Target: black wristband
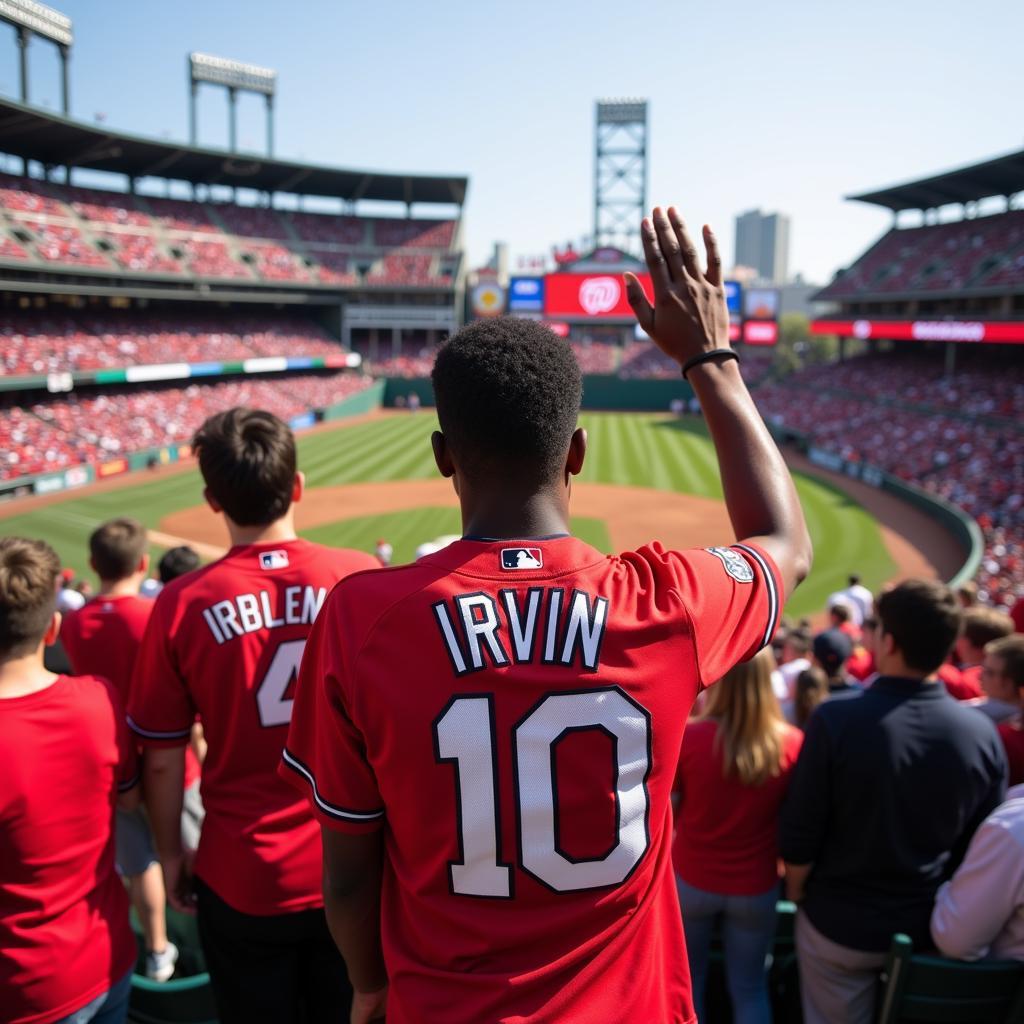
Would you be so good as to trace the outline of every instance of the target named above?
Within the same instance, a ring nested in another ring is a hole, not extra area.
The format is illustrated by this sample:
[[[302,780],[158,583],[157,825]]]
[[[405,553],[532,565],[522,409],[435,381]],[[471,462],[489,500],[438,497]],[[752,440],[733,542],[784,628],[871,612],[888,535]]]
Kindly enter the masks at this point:
[[[682,367],[682,376],[685,380],[689,371],[694,367],[702,363],[713,360],[733,360],[740,361],[738,353],[729,348],[716,348],[700,354],[691,358],[684,363]]]

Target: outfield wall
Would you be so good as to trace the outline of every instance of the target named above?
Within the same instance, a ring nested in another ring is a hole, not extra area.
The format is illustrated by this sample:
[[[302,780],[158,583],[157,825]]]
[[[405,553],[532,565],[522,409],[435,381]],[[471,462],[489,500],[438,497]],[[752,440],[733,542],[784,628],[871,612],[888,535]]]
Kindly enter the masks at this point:
[[[659,379],[622,379],[614,375],[591,375],[583,376],[583,408],[587,410],[618,411],[644,411],[667,412],[674,399],[687,400],[693,396],[692,388],[681,378]],[[401,397],[406,403],[410,395],[416,394],[423,406],[434,406],[434,394],[430,380],[426,378],[392,378],[385,378],[384,407],[395,407]]]

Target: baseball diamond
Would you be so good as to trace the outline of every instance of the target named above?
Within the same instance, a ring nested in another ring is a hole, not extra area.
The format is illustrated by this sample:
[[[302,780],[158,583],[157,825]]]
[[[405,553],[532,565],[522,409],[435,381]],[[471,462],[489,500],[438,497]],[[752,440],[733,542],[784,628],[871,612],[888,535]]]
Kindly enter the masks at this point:
[[[301,536],[322,543],[371,551],[380,536],[393,543],[395,562],[410,561],[420,542],[459,532],[458,511],[450,485],[436,476],[428,439],[437,422],[430,412],[380,413],[353,423],[316,430],[299,437],[299,461],[310,489],[297,510]],[[590,436],[590,453],[574,495],[574,533],[601,550],[621,549],[656,537],[681,547],[710,545],[731,539],[712,447],[702,423],[646,413],[584,413],[580,421]],[[818,555],[811,575],[786,606],[787,614],[798,616],[819,614],[829,594],[844,586],[847,574],[856,568],[870,588],[912,571],[949,578],[960,566],[946,534],[922,514],[861,484],[852,498],[853,481],[828,481],[820,469],[796,474],[798,489]],[[89,488],[87,492],[33,500],[31,512],[20,502],[0,509],[6,532],[38,535],[66,554],[67,565],[86,574],[87,537],[96,524],[113,515],[129,512],[151,529],[155,554],[176,543],[191,542],[208,560],[227,546],[223,528],[202,504],[200,480],[195,468],[170,467]],[[865,504],[877,504],[886,516],[880,523]]]

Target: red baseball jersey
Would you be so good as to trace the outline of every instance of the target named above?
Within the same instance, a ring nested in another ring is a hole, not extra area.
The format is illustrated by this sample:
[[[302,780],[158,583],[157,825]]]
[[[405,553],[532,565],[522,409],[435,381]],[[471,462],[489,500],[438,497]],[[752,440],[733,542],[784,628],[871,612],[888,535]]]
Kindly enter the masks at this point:
[[[962,701],[975,699],[984,695],[980,685],[980,666],[974,666],[961,670],[947,662],[942,665],[937,671],[937,676],[945,685],[951,696]]]
[[[765,553],[748,545],[673,553],[656,544],[612,558],[571,537],[514,542],[462,540],[410,566],[359,574],[336,587],[314,628],[303,663],[282,771],[305,789],[322,824],[345,832],[384,828],[387,854],[382,896],[383,943],[390,983],[388,1022],[607,1021],[627,1012],[631,1019],[671,1024],[693,1020],[682,928],[670,860],[672,825],[669,799],[686,717],[698,691],[770,641],[781,610],[778,575]]]
[[[208,748],[202,771],[201,792],[206,814],[195,862],[195,873],[234,909],[253,915],[274,915],[322,906],[320,832],[305,802],[276,775],[292,711],[294,683],[309,632],[331,587],[348,573],[379,565],[369,553],[325,548],[301,539],[284,542],[233,547],[223,558],[168,584],[158,595],[136,666],[129,705],[129,724],[145,745],[185,746],[197,713],[201,719]]]
[[[43,1024],[63,1018],[106,991],[127,973],[137,957],[125,889],[115,869],[113,820],[117,793],[137,783],[136,749],[125,726],[123,708],[111,683],[92,677],[61,676],[45,690],[18,697],[0,699],[0,760],[3,776],[0,786],[0,1018],[7,1024]]]
[[[700,889],[731,895],[760,895],[778,885],[778,836],[780,810],[803,740],[803,732],[788,725],[783,728],[780,772],[759,785],[748,785],[725,773],[722,751],[716,740],[719,724],[710,717],[688,724],[681,748],[675,788],[678,798],[673,856],[674,871],[688,884]]]
[[[128,705],[129,689],[135,661],[154,602],[136,595],[96,596],[80,609],[65,616],[61,629],[61,638],[75,673],[99,675],[110,680],[117,688],[124,706]]]

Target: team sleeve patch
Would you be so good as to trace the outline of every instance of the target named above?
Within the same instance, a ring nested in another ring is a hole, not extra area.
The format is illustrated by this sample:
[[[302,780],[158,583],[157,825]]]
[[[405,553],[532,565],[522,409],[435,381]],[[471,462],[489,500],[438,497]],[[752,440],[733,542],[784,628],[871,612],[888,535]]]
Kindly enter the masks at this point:
[[[775,575],[764,556],[755,548],[742,544],[737,544],[735,549],[724,549],[742,562],[750,576],[746,582],[752,581],[754,577],[753,569],[748,559],[752,560],[761,570],[764,577],[768,600],[767,628],[758,649],[762,649],[769,644],[778,626],[782,604]],[[745,558],[736,552],[741,550]]]
[[[309,786],[315,806],[326,815],[338,821],[360,823],[371,823],[383,819],[385,813],[383,808],[366,811],[359,811],[341,807],[325,800],[320,792],[314,775],[310,768],[285,747],[282,753],[282,763],[305,780]]]
[[[754,579],[754,570],[747,560],[734,549],[725,547],[713,547],[705,549],[720,560],[727,574],[739,583],[750,584]],[[746,551],[751,549],[742,548]]]

